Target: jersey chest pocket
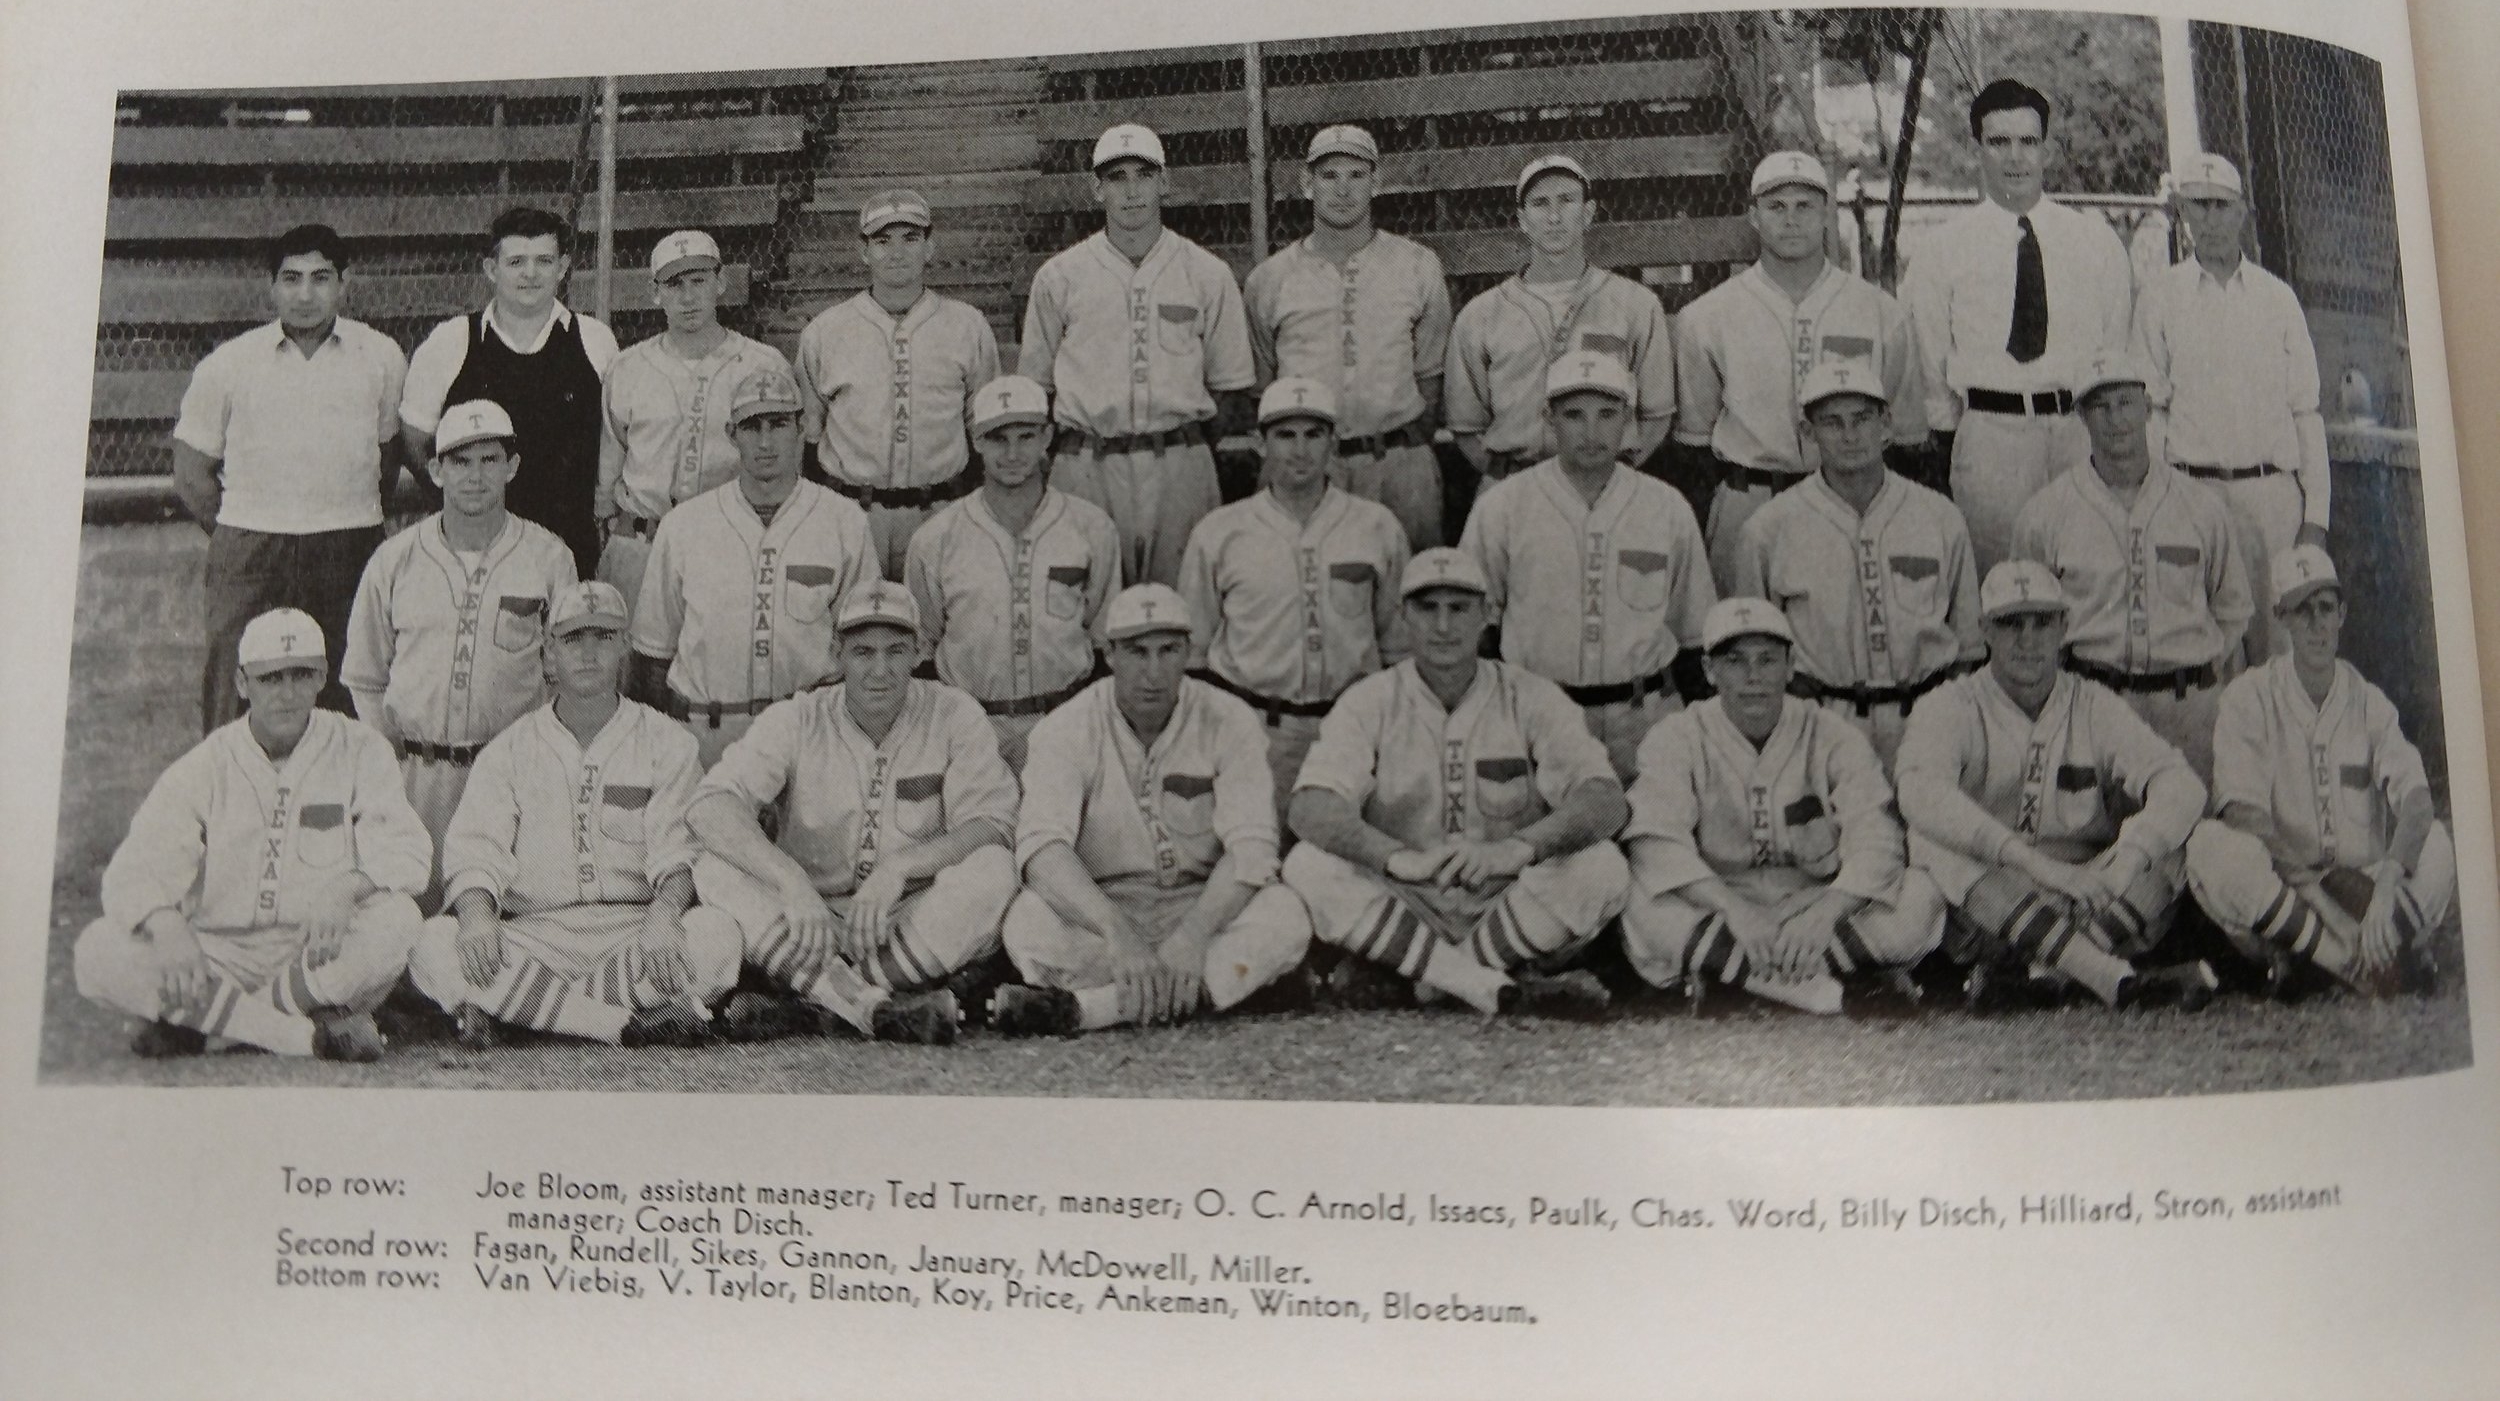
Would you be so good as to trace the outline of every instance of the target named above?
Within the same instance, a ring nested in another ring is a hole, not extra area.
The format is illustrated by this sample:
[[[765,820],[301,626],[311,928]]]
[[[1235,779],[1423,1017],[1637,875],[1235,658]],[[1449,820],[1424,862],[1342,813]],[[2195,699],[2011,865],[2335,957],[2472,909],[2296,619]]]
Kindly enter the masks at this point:
[[[298,858],[305,866],[326,869],[338,867],[350,858],[353,846],[352,833],[345,806],[339,803],[307,803],[297,809],[295,851]]]
[[[1329,594],[1332,606],[1338,615],[1350,619],[1362,618],[1371,612],[1378,573],[1374,566],[1367,562],[1336,563],[1329,567]]]
[[[1044,593],[1046,608],[1051,617],[1064,621],[1073,621],[1081,617],[1089,575],[1084,566],[1051,566],[1047,569]]]
[[[1530,762],[1523,756],[1481,758],[1475,762],[1475,794],[1477,807],[1488,819],[1507,820],[1517,818],[1527,811],[1535,797]]]
[[[1578,333],[1578,350],[1608,354],[1629,368],[1632,360],[1632,345],[1626,337],[1605,332],[1588,330]]]
[[[612,841],[641,845],[644,839],[646,813],[653,792],[649,786],[606,784],[603,789],[599,818],[602,834]]]
[[[1654,611],[1664,606],[1668,595],[1670,556],[1663,552],[1625,548],[1617,552],[1616,582],[1618,595],[1625,605],[1638,611]]]
[[[1166,827],[1175,834],[1192,837],[1202,837],[1213,831],[1214,781],[1212,775],[1172,774],[1165,775],[1157,794],[1158,814]]]
[[[898,776],[893,785],[895,823],[901,832],[916,839],[928,839],[942,834],[946,827],[943,794],[943,774],[932,774]]]
[[[1896,608],[1919,619],[1932,619],[1941,616],[1943,592],[1940,561],[1933,556],[1897,554],[1888,558]]]
[[[2047,835],[2080,832],[2092,828],[2102,816],[2106,807],[2102,771],[2096,766],[2063,764],[2058,766],[2053,779],[2050,807],[2058,825],[2055,833],[2043,832]]]
[[[2156,584],[2159,595],[2164,602],[2176,606],[2193,606],[2203,602],[2204,580],[2201,548],[2191,545],[2156,545],[2154,549]]]
[[[830,613],[837,572],[830,566],[801,564],[784,565],[783,608],[793,620],[805,624],[820,623]]]
[[[1826,805],[1818,795],[1807,794],[1784,808],[1781,813],[1791,855],[1800,871],[1817,879],[1830,879],[1839,870],[1838,829]]]
[[[507,652],[523,652],[540,645],[547,600],[541,597],[501,596],[498,601],[495,629],[495,639],[498,647]]]
[[[1197,353],[1202,337],[1200,312],[1197,307],[1185,304],[1159,303],[1157,307],[1157,334],[1159,347],[1170,354],[1188,355]]]

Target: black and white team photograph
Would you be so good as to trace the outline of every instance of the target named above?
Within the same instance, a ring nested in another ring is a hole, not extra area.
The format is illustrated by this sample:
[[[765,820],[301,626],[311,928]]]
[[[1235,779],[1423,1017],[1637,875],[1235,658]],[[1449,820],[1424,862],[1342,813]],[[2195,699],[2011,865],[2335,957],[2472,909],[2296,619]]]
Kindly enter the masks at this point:
[[[282,89],[124,91],[115,116],[39,1066],[47,1084],[542,1089],[1732,1107],[2028,1103],[2250,1092],[2429,1076],[2472,1061],[2440,674],[2423,487],[2381,69],[2360,54],[2262,29],[2094,13],[1812,8],[1607,19],[945,63]]]

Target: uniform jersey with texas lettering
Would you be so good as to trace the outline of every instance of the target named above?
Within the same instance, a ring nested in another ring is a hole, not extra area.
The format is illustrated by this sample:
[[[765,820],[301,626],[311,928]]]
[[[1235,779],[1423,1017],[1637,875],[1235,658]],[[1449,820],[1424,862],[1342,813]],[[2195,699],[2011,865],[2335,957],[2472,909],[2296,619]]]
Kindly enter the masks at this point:
[[[970,460],[966,409],[971,394],[1000,375],[999,349],[986,317],[970,305],[926,291],[900,318],[889,313],[867,291],[827,309],[809,323],[798,340],[797,367],[806,436],[819,443],[825,470],[845,480],[869,486],[907,488],[947,481],[964,471]]]
[[[1233,877],[1253,886],[1269,884],[1277,873],[1279,841],[1265,731],[1257,715],[1243,702],[1201,681],[1183,680],[1174,711],[1151,745],[1143,744],[1118,709],[1114,680],[1105,678],[1043,718],[1030,735],[1015,847],[1019,871],[1054,841],[1069,843],[1090,877],[1105,887],[1118,882],[1167,888],[1203,883],[1221,858],[1231,857]]]
[[[727,482],[736,474],[740,458],[726,428],[729,400],[738,383],[761,368],[790,369],[781,351],[730,330],[712,353],[699,361],[687,361],[668,348],[665,334],[640,342],[617,355],[604,384],[599,500],[648,519],[660,519],[671,507]]]
[[[1259,383],[1291,375],[1328,384],[1337,393],[1337,433],[1344,438],[1367,438],[1410,423],[1426,410],[1419,381],[1443,375],[1453,313],[1440,259],[1429,248],[1396,234],[1384,231],[1339,264],[1315,251],[1306,237],[1277,252],[1249,273],[1243,292]]]
[[[1781,608],[1796,635],[1798,672],[1828,685],[1882,687],[1911,685],[1982,651],[1976,573],[1967,527],[1958,509],[1940,494],[1888,472],[1863,516],[1816,475],[1778,494],[1746,520],[1726,587],[1729,596],[1767,598]]]
[[[2058,574],[2071,610],[2066,645],[2086,661],[2131,672],[2157,672],[2204,665],[2237,648],[2254,610],[2234,522],[2219,495],[2156,459],[2130,507],[2120,502],[2087,461],[2054,480],[2024,507],[2015,525],[2014,555],[2043,562]]]
[[[1456,708],[1445,708],[1410,660],[1365,678],[1348,690],[1324,719],[1295,787],[1335,793],[1357,808],[1366,823],[1415,849],[1428,849],[1452,838],[1498,841],[1544,817],[1585,781],[1618,782],[1603,746],[1591,735],[1582,711],[1549,680],[1516,666],[1484,659]]]
[[[1103,437],[1166,431],[1216,414],[1215,393],[1249,389],[1256,379],[1240,290],[1224,261],[1168,228],[1141,262],[1133,263],[1100,232],[1051,258],[1034,277],[1021,335],[1018,372],[1052,390],[1056,420]]]
[[[779,804],[782,814],[776,845],[805,869],[819,895],[850,896],[880,861],[973,824],[986,822],[1004,841],[1015,831],[1017,789],[999,752],[995,731],[973,698],[947,685],[915,680],[883,741],[872,740],[850,715],[844,689],[837,686],[788,700],[768,709],[703,778],[695,798],[731,793],[750,809]]]
[[[2119,842],[2132,846],[2149,861],[2160,861],[2178,852],[2204,809],[2205,790],[2184,757],[2152,731],[2120,697],[2093,682],[2068,674],[2058,674],[2038,718],[2025,715],[1988,670],[1948,682],[1916,703],[1895,762],[1900,809],[1909,823],[1911,862],[1933,873],[1949,895],[1958,898],[2015,841],[2101,850]]]
[[[450,546],[439,515],[418,522],[383,542],[366,565],[352,608],[339,679],[352,693],[380,695],[380,712],[389,732],[405,739],[450,745],[480,744],[490,740],[543,699],[542,639],[557,594],[576,582],[575,558],[547,528],[515,516],[471,565]]]
[[[1261,696],[1308,703],[1332,701],[1346,686],[1404,654],[1396,589],[1409,554],[1405,532],[1386,507],[1329,486],[1307,522],[1297,521],[1266,491],[1208,514],[1193,531],[1184,555],[1179,586],[1195,620],[1192,661]]]
[[[2421,753],[2403,735],[2394,705],[2348,663],[2339,660],[2325,702],[2312,702],[2286,653],[2234,680],[2223,692],[2214,737],[2214,808],[2219,811],[2239,802],[2270,815],[2278,838],[2306,868],[2366,868],[2387,856],[2397,814],[2411,795],[2428,789]]]
[[[1644,890],[1677,891],[1700,880],[1768,867],[1791,867],[1834,889],[1870,900],[1889,899],[1905,866],[1905,837],[1892,809],[1893,793],[1870,742],[1848,721],[1812,705],[1788,700],[1772,733],[1759,749],[1738,730],[1717,697],[1663,718],[1642,740],[1637,778],[1630,789],[1631,817],[1620,839]]]
[[[1792,300],[1757,263],[1696,299],[1675,318],[1678,441],[1711,447],[1719,457],[1740,466],[1801,474],[1819,469],[1819,452],[1799,428],[1798,390],[1806,372],[1825,360],[1858,360],[1870,364],[1891,403],[1892,441],[1921,442],[1927,432],[1920,362],[1908,313],[1891,295],[1828,264],[1801,300]]]
[[[1117,529],[1100,506],[1048,488],[1025,529],[1013,532],[997,519],[980,492],[949,504],[914,532],[909,548],[904,579],[920,607],[925,644],[934,657],[938,678],[989,702],[1011,701],[1059,691],[1093,674],[1096,656],[1093,629],[1107,598],[1123,586]]]
[[[1636,392],[1635,415],[1644,424],[1670,419],[1676,411],[1676,360],[1668,319],[1658,298],[1642,284],[1591,266],[1558,302],[1545,297],[1514,276],[1470,301],[1453,323],[1445,376],[1445,420],[1453,433],[1481,435],[1487,451],[1539,457],[1554,450],[1544,418],[1546,375],[1553,362],[1574,351],[1601,351],[1614,355],[1631,370]]]
[[[549,706],[530,712],[495,739],[478,758],[444,840],[445,907],[472,888],[489,894],[505,916],[535,915],[580,905],[648,903],[667,875],[690,868],[696,851],[685,817],[701,773],[697,742],[685,729],[648,707],[627,699],[584,747]]]
[[[1489,604],[1503,616],[1502,658],[1566,685],[1609,684],[1638,680],[1666,667],[1679,649],[1699,642],[1705,615],[1717,598],[1703,538],[1688,504],[1675,489],[1629,469],[1617,468],[1593,505],[1583,497],[1554,459],[1487,487],[1470,512],[1460,547],[1476,557],[1490,584]]]
[[[632,624],[632,647],[644,655],[670,661],[667,684],[688,701],[730,703],[786,697],[835,675],[837,667],[830,613],[856,583],[879,577],[879,563],[862,509],[828,489],[803,481],[777,509],[769,527],[761,521],[736,480],[671,510],[657,531]]]
[[[358,872],[380,889],[413,897],[426,887],[433,865],[432,839],[407,799],[397,758],[381,734],[347,716],[316,709],[303,736],[285,759],[273,763],[241,718],[215,730],[166,769],[143,801],[101,878],[104,917],[133,930],[155,911],[173,908],[202,933],[239,932],[297,923],[309,891]]]

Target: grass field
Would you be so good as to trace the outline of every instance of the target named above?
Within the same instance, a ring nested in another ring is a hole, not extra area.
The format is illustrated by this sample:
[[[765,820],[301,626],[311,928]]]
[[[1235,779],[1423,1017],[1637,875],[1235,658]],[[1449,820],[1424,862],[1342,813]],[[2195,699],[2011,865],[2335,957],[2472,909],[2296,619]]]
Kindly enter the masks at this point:
[[[350,1067],[245,1054],[145,1063],[126,1055],[124,1019],[79,1000],[70,986],[69,943],[95,912],[100,871],[156,772],[196,740],[201,535],[189,525],[91,527],[83,538],[40,1067],[49,1083],[200,1085],[384,1085],[404,1087],[1278,1099],[1577,1105],[1801,1106],[1965,1103],[2165,1096],[2319,1086],[2433,1073],[2470,1063],[2469,1024],[2453,930],[2439,951],[2448,977],[2435,998],[2382,1002],[2320,997],[2288,1008],[2234,995],[2196,1016],[2071,1008],[1980,1020],[1946,1012],[1899,1021],[1812,1020],[1760,1011],[1692,1021],[1665,998],[1632,1003],[1605,1026],[1486,1021],[1454,1011],[1288,1013],[1052,1043],[977,1037],[947,1051],[821,1040],[693,1051],[637,1051],[548,1043],[476,1055],[450,1044],[437,1017],[390,1016],[395,1053],[378,1067]]]

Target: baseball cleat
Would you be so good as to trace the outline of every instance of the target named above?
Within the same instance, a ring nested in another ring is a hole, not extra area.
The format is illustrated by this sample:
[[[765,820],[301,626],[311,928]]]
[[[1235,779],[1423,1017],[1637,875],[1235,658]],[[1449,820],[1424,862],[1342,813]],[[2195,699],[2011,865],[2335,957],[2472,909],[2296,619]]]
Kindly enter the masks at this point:
[[[951,991],[943,988],[927,993],[892,995],[876,1006],[870,1017],[873,1040],[930,1045],[952,1045],[957,1038],[960,1020],[958,1004]]]
[[[2183,1012],[2197,1012],[2211,1003],[2220,982],[2208,963],[2198,961],[2141,971],[2126,981],[2116,1005],[2129,1009],[2174,1007]]]
[[[490,1014],[482,1007],[475,1004],[462,1004],[455,1014],[455,1041],[463,1049],[475,1052],[494,1049],[502,1043],[500,1031]]]
[[[363,1064],[379,1061],[385,1054],[386,1044],[370,1015],[342,1008],[324,1008],[314,1012],[313,1053],[318,1058],[337,1062]]]
[[[1862,982],[1845,986],[1844,1009],[1855,1017],[1870,1019],[1896,1019],[1917,1017],[1927,1010],[1926,994],[1907,970],[1893,969],[1874,974]]]
[[[140,1027],[129,1043],[130,1053],[145,1059],[168,1059],[204,1054],[207,1044],[205,1034],[194,1028],[160,1020],[150,1020]]]
[[[1331,1005],[1348,1010],[1371,1011],[1413,1007],[1416,1000],[1413,984],[1392,971],[1361,958],[1349,957],[1340,961],[1323,983],[1324,999]]]
[[[997,989],[990,1004],[989,1023],[993,1030],[1007,1036],[1067,1036],[1079,1031],[1080,1011],[1075,994],[1065,989],[1035,987],[1019,984],[1006,984]]]
[[[829,1017],[801,999],[742,990],[732,997],[715,1029],[720,1038],[736,1043],[764,1042],[792,1036],[825,1034]]]
[[[1498,1005],[1499,1011],[1549,1019],[1592,1021],[1603,1019],[1612,1001],[1602,982],[1585,970],[1573,970],[1559,974],[1520,976],[1500,991]]]
[[[2266,952],[2266,965],[2263,971],[2262,986],[2266,999],[2277,1004],[2290,1005],[2301,1000],[2303,993],[2301,985],[2301,962],[2292,955],[2281,949],[2269,948]]]
[[[691,1004],[681,1000],[672,1001],[635,1011],[620,1032],[618,1045],[627,1048],[658,1046],[696,1047],[708,1044],[715,1039],[711,1026]]]

